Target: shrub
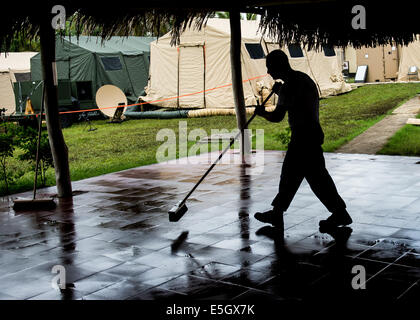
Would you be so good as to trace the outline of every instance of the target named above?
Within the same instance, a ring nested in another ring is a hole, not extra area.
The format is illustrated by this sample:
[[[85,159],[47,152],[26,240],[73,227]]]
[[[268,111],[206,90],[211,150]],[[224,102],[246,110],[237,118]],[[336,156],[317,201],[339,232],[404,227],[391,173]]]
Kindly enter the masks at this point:
[[[20,160],[29,161],[33,164],[33,169],[35,169],[36,161],[37,142],[38,134],[37,130],[29,127],[20,130],[20,140],[19,147],[24,151],[19,157]],[[47,132],[42,132],[41,134],[39,154],[39,159],[38,174],[41,180],[41,185],[42,187],[46,185],[46,172],[48,168],[53,166],[53,160],[50,147],[48,136]]]
[[[8,128],[9,126],[5,124],[0,132],[0,163],[1,167],[0,178],[4,181],[5,187],[5,193],[9,195],[9,182],[12,180],[8,172],[8,158],[13,157],[13,153],[15,149],[15,141],[13,131]]]
[[[287,127],[279,133],[277,134],[277,138],[279,139],[282,144],[286,146],[286,150],[289,143],[290,143],[291,137],[291,128],[289,127]]]

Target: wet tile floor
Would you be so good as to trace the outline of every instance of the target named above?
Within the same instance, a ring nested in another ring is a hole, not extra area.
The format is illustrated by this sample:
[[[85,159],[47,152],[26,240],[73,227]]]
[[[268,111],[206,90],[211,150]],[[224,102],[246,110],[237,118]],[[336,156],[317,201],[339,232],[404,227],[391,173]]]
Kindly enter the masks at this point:
[[[267,151],[253,155],[254,165],[247,167],[225,161],[216,166],[187,202],[189,210],[179,222],[168,222],[168,210],[186,194],[208,167],[210,154],[182,160],[146,166],[84,180],[73,183],[74,196],[72,200],[61,199],[54,211],[14,212],[10,201],[2,200],[0,207],[0,299],[91,299],[194,300],[209,299],[243,301],[250,299],[293,301],[313,301],[339,298],[403,301],[418,299],[420,292],[420,163],[420,158],[341,154],[326,154],[327,166],[354,220],[352,226],[327,233],[319,233],[318,222],[330,215],[304,182],[284,218],[285,226],[283,233],[253,219],[254,212],[269,209],[271,200],[276,193],[284,152]],[[57,274],[51,270],[56,264],[65,267],[66,289],[54,290],[51,284]],[[54,194],[55,187],[39,191],[44,194]],[[232,152],[224,157],[237,160],[238,152]],[[360,271],[361,266],[365,272],[365,282]]]

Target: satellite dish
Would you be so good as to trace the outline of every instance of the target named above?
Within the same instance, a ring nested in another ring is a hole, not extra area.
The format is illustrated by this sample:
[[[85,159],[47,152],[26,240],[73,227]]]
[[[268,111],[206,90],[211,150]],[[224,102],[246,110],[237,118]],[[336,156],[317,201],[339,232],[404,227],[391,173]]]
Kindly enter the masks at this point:
[[[122,90],[117,87],[113,85],[105,85],[100,87],[96,93],[96,103],[101,112],[113,119],[118,109],[122,113],[120,108],[124,108],[125,105],[127,105],[127,99],[125,95]],[[123,105],[123,107],[118,107],[119,105]]]

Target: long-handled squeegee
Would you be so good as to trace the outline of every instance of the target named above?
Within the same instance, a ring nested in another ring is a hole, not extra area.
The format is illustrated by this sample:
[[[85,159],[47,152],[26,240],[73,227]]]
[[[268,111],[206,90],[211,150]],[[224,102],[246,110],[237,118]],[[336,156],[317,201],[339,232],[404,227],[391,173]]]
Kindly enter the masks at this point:
[[[240,136],[241,132],[238,132],[234,139],[231,139],[230,145],[226,147],[219,156],[199,180],[185,197],[169,210],[168,215],[169,213],[169,221],[174,222],[178,222],[185,213],[188,209],[186,205],[186,201],[200,184],[210,172],[223,156],[231,147],[236,140]],[[255,112],[246,123],[245,128],[249,127],[248,126],[255,117],[257,112]],[[263,107],[268,100],[270,99],[274,92],[273,90],[264,101],[260,107]]]

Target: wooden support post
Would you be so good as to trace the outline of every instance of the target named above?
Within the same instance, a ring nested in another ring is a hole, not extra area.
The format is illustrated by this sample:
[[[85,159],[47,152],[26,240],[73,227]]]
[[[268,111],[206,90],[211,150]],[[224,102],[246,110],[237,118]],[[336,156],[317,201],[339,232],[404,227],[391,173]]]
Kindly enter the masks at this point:
[[[230,27],[231,33],[230,54],[231,62],[232,84],[238,130],[241,130],[241,142],[240,146],[243,163],[245,160],[245,154],[249,154],[249,149],[247,137],[244,133],[244,129],[246,129],[246,121],[247,123],[246,115],[242,76],[241,63],[241,35],[240,12],[236,10],[230,10]]]
[[[40,22],[40,43],[41,53],[42,71],[45,89],[45,106],[46,120],[49,139],[54,165],[56,178],[57,194],[59,198],[72,197],[72,189],[70,175],[68,156],[68,151],[61,129],[59,117],[57,88],[54,82],[53,65],[55,62],[55,31],[51,25],[51,9],[46,6],[43,12],[42,18]]]

